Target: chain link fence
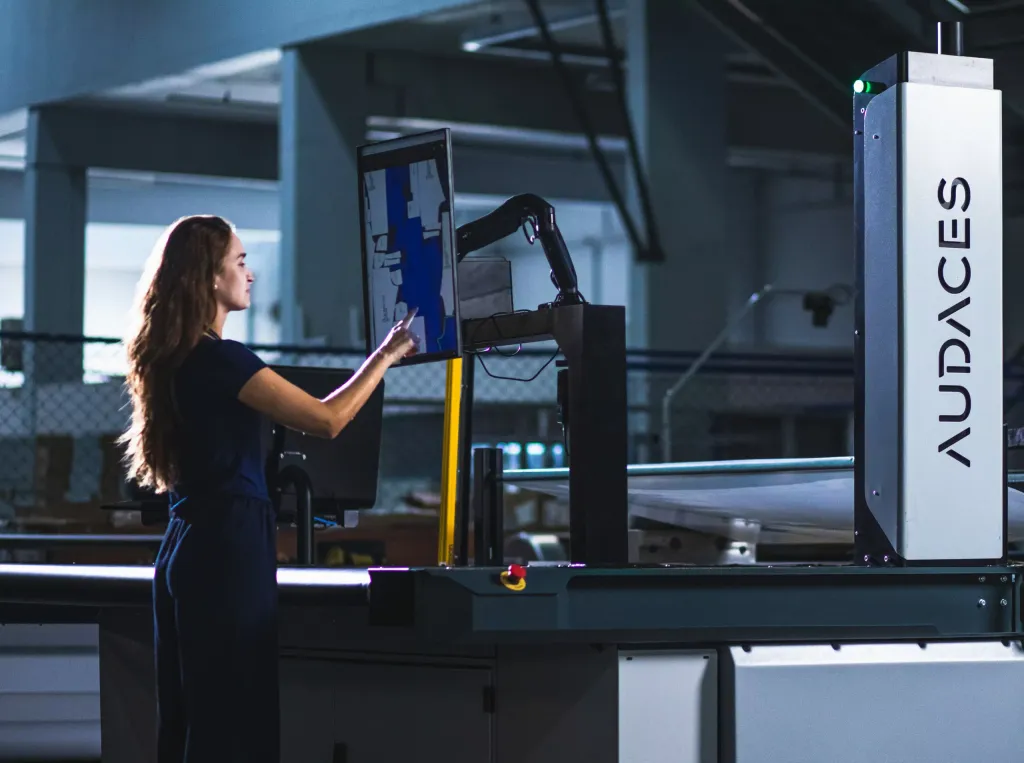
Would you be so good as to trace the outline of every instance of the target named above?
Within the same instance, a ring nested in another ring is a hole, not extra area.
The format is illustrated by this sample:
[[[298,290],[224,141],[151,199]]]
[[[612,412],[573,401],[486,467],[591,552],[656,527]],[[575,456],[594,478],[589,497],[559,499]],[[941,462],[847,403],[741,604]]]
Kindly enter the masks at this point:
[[[833,456],[852,453],[853,365],[851,356],[718,354],[680,386],[695,355],[630,351],[628,359],[630,462]],[[109,527],[115,513],[101,507],[129,498],[117,441],[131,413],[124,389],[124,353],[119,340],[0,332],[0,523],[10,517],[32,517],[34,522],[97,528]],[[547,345],[477,355],[474,402],[474,444],[502,444],[506,449],[506,468],[563,466],[562,433],[556,410],[556,348]],[[418,502],[436,505],[440,474],[446,365],[428,364],[391,370],[385,384],[385,422],[377,509],[388,512]],[[256,346],[252,348],[270,365],[357,368],[366,357],[358,350]],[[1021,388],[1020,375],[1007,377],[1008,398]]]
[[[852,454],[853,360],[851,355],[775,355],[734,353],[717,355],[693,371],[690,366],[698,359],[693,354],[635,352],[630,367],[630,392],[634,411],[631,431],[635,446],[632,456],[635,461],[693,461],[756,458],[803,458]]]
[[[100,506],[128,498],[117,440],[130,418],[130,403],[124,387],[125,360],[123,344],[117,340],[0,331],[0,518],[27,511],[38,517],[71,517],[92,523],[105,521]],[[386,506],[415,487],[430,490],[438,485],[446,372],[444,363],[391,369],[385,383],[386,430],[379,504]],[[530,435],[532,427],[502,426],[501,419],[518,418],[525,409],[552,409],[555,399],[554,348],[537,352],[492,352],[480,356],[474,398],[482,414],[481,427],[492,435],[504,431],[514,437]],[[366,359],[361,351],[255,345],[251,348],[269,365],[355,369]],[[417,439],[417,458],[400,460],[418,467],[403,476],[396,453],[408,449],[408,440]],[[488,406],[497,417],[488,418]]]

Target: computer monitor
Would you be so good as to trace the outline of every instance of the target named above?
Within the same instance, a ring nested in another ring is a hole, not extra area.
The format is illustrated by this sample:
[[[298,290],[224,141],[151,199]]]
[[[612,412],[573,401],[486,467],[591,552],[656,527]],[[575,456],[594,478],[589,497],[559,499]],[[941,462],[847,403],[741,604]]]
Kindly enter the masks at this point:
[[[316,516],[337,521],[344,511],[374,508],[377,499],[383,422],[384,386],[383,380],[354,418],[333,440],[316,437],[278,426],[284,441],[279,443],[286,455],[284,462],[297,465],[310,477],[313,490],[313,511]],[[348,369],[284,366],[272,366],[273,370],[292,383],[318,399],[323,399],[351,379],[355,371]],[[262,439],[265,453],[272,457],[275,446],[273,433],[276,426],[265,418]],[[268,459],[268,478],[272,479],[275,465]]]
[[[360,185],[365,322],[368,354],[380,345],[394,325],[414,309],[418,311],[410,329],[420,340],[417,354],[401,362],[407,364],[452,359],[461,355],[461,324],[457,278],[452,163],[450,130],[443,129],[362,146],[357,150],[357,168]]]

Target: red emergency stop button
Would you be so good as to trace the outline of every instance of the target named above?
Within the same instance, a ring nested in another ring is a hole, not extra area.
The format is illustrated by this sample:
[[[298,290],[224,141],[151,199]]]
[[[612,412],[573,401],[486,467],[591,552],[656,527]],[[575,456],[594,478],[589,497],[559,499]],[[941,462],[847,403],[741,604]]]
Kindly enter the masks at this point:
[[[504,571],[499,576],[501,582],[508,590],[517,591],[523,590],[526,586],[526,569],[523,565],[513,564]]]

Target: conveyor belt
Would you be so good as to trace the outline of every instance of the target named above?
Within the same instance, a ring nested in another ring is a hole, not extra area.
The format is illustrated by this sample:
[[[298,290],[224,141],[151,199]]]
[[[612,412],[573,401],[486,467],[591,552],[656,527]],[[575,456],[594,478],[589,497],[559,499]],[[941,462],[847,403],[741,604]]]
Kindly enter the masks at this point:
[[[852,543],[853,519],[854,462],[852,457],[831,458],[754,460],[632,465],[627,467],[630,516],[753,543]],[[563,500],[569,495],[568,468],[554,469],[505,470],[504,482]],[[1024,492],[1008,486],[1009,532],[1011,542],[1024,540]]]

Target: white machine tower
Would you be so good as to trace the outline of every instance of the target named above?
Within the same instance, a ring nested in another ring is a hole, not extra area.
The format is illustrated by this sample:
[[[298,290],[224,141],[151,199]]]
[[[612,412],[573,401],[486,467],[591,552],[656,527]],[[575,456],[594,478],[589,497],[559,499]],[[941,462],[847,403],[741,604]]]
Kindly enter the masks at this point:
[[[892,57],[866,72],[854,86],[856,245],[858,288],[856,319],[855,525],[858,562],[873,564],[1000,562],[1006,558],[1006,439],[1003,426],[1002,157],[1002,98],[993,85],[993,60],[963,56],[960,25],[940,24],[938,54],[907,52]]]

